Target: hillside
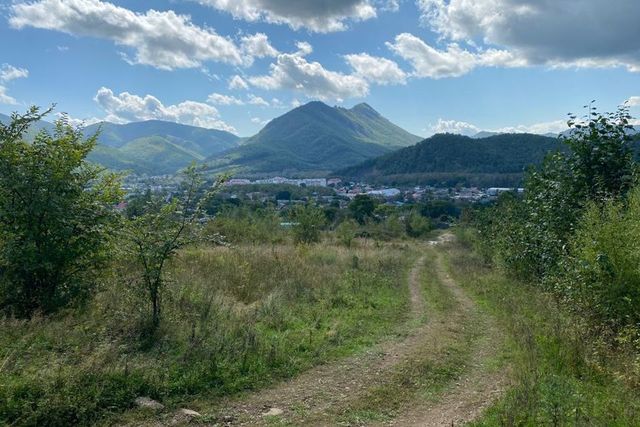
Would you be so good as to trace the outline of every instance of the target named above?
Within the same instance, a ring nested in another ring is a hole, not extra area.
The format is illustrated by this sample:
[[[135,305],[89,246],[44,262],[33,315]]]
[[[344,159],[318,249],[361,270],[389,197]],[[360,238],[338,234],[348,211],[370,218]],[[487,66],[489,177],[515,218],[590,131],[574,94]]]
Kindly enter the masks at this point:
[[[206,158],[236,147],[240,143],[240,138],[228,132],[185,125],[162,121],[152,120],[153,121],[135,122],[123,125],[104,122],[85,128],[85,135],[91,135],[100,129],[99,145],[89,157],[93,161],[115,170],[130,169],[138,173],[159,174],[167,174],[174,173],[188,165],[193,161],[200,162]]]
[[[437,134],[413,146],[396,151],[337,172],[339,176],[378,182],[403,183],[417,182],[454,184],[459,183],[478,185],[482,184],[493,185],[514,185],[518,184],[526,167],[541,161],[548,152],[561,149],[562,145],[557,139],[533,134],[501,134],[476,139],[466,136],[450,134]]]
[[[269,173],[324,172],[350,166],[362,161],[388,152],[392,149],[412,145],[421,138],[411,134],[390,122],[367,104],[360,104],[350,109],[329,106],[321,102],[311,102],[287,113],[271,121],[256,135],[248,139],[245,144],[222,157],[212,157],[209,162],[213,170],[234,169],[239,173]]]

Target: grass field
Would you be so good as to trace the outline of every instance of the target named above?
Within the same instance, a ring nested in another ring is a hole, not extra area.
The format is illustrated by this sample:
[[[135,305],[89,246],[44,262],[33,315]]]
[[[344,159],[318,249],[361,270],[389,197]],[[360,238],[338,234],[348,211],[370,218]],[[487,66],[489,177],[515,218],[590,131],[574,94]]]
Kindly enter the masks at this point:
[[[132,407],[137,396],[150,396],[171,408],[196,396],[213,398],[262,387],[277,379],[290,377],[316,364],[355,352],[375,342],[406,320],[408,297],[405,285],[407,270],[415,257],[415,251],[405,243],[374,246],[360,243],[354,250],[328,245],[299,246],[285,245],[192,248],[182,252],[169,268],[167,293],[163,302],[163,323],[151,338],[147,324],[149,309],[134,285],[135,272],[126,260],[118,260],[94,302],[81,312],[71,311],[49,319],[35,318],[29,321],[4,319],[0,327],[0,424],[29,425],[64,425],[89,424],[107,420]]]
[[[502,399],[472,425],[479,426],[542,425],[615,426],[640,426],[639,360],[637,355],[625,352],[623,347],[616,347],[585,334],[581,319],[570,316],[553,297],[527,284],[518,282],[497,270],[488,268],[476,254],[463,242],[449,247],[447,257],[454,277],[476,300],[487,311],[496,318],[507,339],[507,344],[500,357],[502,365],[509,367],[511,386]]]

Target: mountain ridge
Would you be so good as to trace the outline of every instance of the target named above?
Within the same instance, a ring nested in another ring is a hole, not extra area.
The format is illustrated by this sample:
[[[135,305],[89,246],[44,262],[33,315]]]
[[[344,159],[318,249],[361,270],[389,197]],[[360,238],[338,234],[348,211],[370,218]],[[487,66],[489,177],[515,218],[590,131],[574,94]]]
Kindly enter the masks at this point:
[[[341,107],[331,107],[321,101],[313,101],[296,108],[272,120],[257,134],[247,139],[244,144],[221,157],[213,157],[207,160],[212,170],[233,170],[242,174],[287,172],[291,173],[328,171],[355,164],[359,162],[417,142],[423,138],[412,134],[392,123],[367,104],[361,103],[349,109]]]

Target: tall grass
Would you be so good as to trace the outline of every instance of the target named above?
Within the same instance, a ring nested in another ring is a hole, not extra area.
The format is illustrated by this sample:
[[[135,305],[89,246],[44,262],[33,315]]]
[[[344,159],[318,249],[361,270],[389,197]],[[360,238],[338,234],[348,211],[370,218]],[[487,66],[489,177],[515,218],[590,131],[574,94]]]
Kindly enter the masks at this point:
[[[599,426],[627,426],[640,425],[640,397],[636,356],[621,349],[610,349],[589,334],[582,321],[567,310],[553,296],[532,285],[519,282],[497,270],[489,268],[467,245],[458,244],[449,250],[452,275],[497,317],[508,338],[508,345],[503,356],[505,364],[510,366],[513,385],[504,397],[473,425],[484,426],[594,425]]]
[[[170,407],[197,395],[200,400],[264,386],[277,379],[291,376],[317,363],[355,351],[374,342],[404,320],[408,298],[405,281],[407,269],[414,255],[408,246],[391,244],[381,248],[367,247],[349,249],[327,246],[300,246],[205,247],[186,249],[170,266],[161,327],[151,335],[147,326],[149,306],[131,283],[137,273],[126,260],[118,260],[94,302],[82,312],[63,313],[54,318],[37,318],[27,321],[0,319],[0,424],[29,425],[63,425],[90,424],[132,407],[135,397],[145,395],[160,400]]]

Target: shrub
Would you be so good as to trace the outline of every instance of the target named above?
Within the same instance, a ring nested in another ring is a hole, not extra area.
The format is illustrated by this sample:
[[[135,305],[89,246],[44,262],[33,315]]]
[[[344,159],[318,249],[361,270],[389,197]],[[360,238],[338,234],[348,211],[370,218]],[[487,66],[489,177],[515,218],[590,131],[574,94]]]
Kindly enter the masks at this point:
[[[97,134],[85,140],[81,131],[70,126],[64,118],[57,121],[53,135],[43,130],[37,134],[32,142],[25,141],[25,136],[30,127],[51,110],[41,114],[34,106],[26,115],[13,114],[11,124],[0,126],[0,242],[0,308],[18,316],[29,316],[36,310],[50,313],[75,301],[83,300],[90,292],[96,277],[97,269],[105,259],[108,237],[115,218],[112,206],[121,197],[117,178],[88,163],[85,158],[95,146]]]

